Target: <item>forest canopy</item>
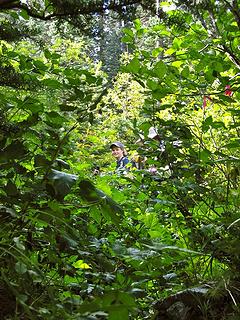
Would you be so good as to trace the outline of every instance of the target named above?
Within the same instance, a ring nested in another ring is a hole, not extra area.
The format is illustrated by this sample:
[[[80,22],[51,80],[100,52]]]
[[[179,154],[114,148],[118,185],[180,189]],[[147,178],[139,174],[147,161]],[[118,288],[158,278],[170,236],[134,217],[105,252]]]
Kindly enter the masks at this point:
[[[139,1],[135,0],[83,1],[70,0],[64,1],[22,1],[0,0],[0,105],[0,159],[1,177],[0,202],[1,238],[0,319],[107,319],[111,320],[174,319],[239,319],[239,239],[239,161],[239,144],[240,140],[239,117],[240,57],[239,53],[240,13],[238,0],[219,1],[207,0]],[[115,140],[125,144],[129,160],[136,164],[122,172],[116,171],[110,147]]]

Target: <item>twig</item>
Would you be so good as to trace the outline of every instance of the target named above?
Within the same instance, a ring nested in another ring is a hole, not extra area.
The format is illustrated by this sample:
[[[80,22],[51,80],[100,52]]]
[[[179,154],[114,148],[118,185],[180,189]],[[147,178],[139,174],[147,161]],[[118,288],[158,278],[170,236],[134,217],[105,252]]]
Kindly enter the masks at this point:
[[[233,295],[229,289],[227,287],[225,280],[224,281],[224,286],[226,290],[229,294],[235,306],[237,306],[236,300],[235,299]]]

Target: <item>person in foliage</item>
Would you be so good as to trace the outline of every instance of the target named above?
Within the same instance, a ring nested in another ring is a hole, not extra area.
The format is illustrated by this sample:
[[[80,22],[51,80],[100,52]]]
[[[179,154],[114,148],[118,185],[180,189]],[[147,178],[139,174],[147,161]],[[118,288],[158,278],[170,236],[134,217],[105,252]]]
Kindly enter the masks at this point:
[[[112,155],[116,160],[116,171],[125,173],[127,170],[128,164],[131,163],[134,168],[134,163],[129,160],[127,156],[127,152],[124,145],[120,142],[118,141],[111,144],[110,147],[112,154]]]

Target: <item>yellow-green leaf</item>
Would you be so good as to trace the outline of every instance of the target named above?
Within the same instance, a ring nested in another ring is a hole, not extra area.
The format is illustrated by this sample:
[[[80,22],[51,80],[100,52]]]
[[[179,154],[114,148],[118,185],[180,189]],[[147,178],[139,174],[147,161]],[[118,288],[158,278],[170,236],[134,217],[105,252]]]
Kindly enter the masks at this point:
[[[79,260],[77,261],[72,265],[76,268],[81,269],[91,269],[91,266],[86,263],[82,260]]]

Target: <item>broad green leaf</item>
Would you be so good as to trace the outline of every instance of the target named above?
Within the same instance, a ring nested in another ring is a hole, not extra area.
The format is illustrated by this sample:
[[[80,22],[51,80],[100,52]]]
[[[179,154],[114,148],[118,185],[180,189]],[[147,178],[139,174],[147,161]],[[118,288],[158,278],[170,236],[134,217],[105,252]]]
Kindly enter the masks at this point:
[[[212,68],[213,66],[213,69],[219,72],[222,72],[223,71],[223,67],[222,63],[218,62],[214,62]]]
[[[31,96],[27,96],[23,101],[19,103],[19,107],[23,108],[25,110],[29,110],[33,113],[43,112],[44,111],[44,107],[42,103],[37,99],[32,98]]]
[[[50,51],[47,49],[45,51],[44,49],[44,54],[47,59],[51,59],[51,55],[52,56]]]
[[[52,163],[44,156],[46,155],[38,154],[36,156],[35,154],[34,161],[34,165],[37,167],[45,166],[46,167],[50,165]]]
[[[121,40],[123,43],[132,44],[133,42],[133,38],[131,36],[127,35],[126,35],[122,37]]]
[[[87,83],[92,84],[97,82],[98,78],[89,73],[87,74],[86,75],[86,79]],[[78,79],[75,79],[75,83],[78,84],[78,80],[77,82]]]
[[[76,268],[83,269],[89,269],[93,268],[82,260],[79,260],[74,263],[73,262],[73,266]]]
[[[67,120],[67,119],[58,113],[54,111],[53,111],[46,113],[46,118],[48,122],[54,125],[62,126]]]
[[[23,274],[27,272],[27,266],[22,262],[17,262],[15,265],[15,270],[18,272],[16,273]]]
[[[85,313],[100,311],[101,309],[101,301],[100,301],[96,299],[94,301],[90,302],[89,302],[85,300],[81,305],[79,308],[80,313],[84,314]]]
[[[127,28],[123,28],[122,31],[124,34],[130,36],[130,37],[134,37],[134,33],[133,33],[132,29]]]
[[[181,48],[182,40],[182,39],[175,37],[172,44],[174,49],[178,49],[177,50]]]
[[[136,19],[133,21],[135,29],[137,30],[141,29],[142,25],[142,24],[140,19]]]
[[[161,48],[156,48],[152,50],[152,56],[154,57],[158,57],[158,56],[164,49],[160,47]]]
[[[27,153],[27,151],[24,145],[23,146],[23,142],[17,140],[13,140],[11,144],[4,148],[0,154],[0,162],[4,162],[9,161],[15,159],[20,159],[26,155]]]
[[[231,141],[225,145],[224,146],[224,147],[232,149],[233,148],[239,148],[240,144],[240,139],[236,139],[236,140]]]
[[[202,125],[202,128],[204,132],[207,132],[212,125],[213,121],[213,120],[212,116],[208,116],[210,117],[207,117],[204,121]]]
[[[10,14],[10,16],[14,19],[18,20],[19,18],[19,14],[17,12],[11,11]]]
[[[54,52],[52,54],[52,59],[57,59],[61,58],[61,54]]]
[[[108,319],[111,320],[128,320],[129,318],[128,310],[124,307],[126,306],[114,306],[114,305],[109,309],[114,309],[109,312],[109,314]]]
[[[219,95],[219,99],[225,102],[228,102],[228,104],[235,102],[234,98],[224,95]]]
[[[62,104],[61,106],[60,104],[60,110],[63,111],[73,111],[77,109],[77,107],[73,105],[66,104]]]
[[[136,74],[139,72],[141,66],[139,61],[138,58],[136,58],[136,57],[132,59],[129,64],[125,67],[126,71]]]
[[[166,65],[161,60],[157,62],[154,68],[154,73],[160,78],[162,78],[165,74],[167,70]]]
[[[33,62],[34,66],[40,70],[45,71],[48,69],[48,65],[47,67],[41,60],[34,60]]]
[[[52,79],[45,79],[40,82],[43,84],[43,85],[53,89],[59,89],[63,86],[62,85],[58,80]]]
[[[136,306],[136,303],[134,298],[133,297],[133,296],[126,292],[119,292],[118,294],[118,298],[125,307],[129,307],[129,309],[130,309]]]
[[[211,125],[212,127],[213,128],[217,129],[220,128],[226,128],[224,123],[221,121],[214,121],[214,123],[213,121]]]
[[[165,55],[172,55],[176,50],[172,48],[170,48],[165,51]]]
[[[206,149],[200,151],[200,155],[199,156],[201,161],[206,162],[210,160],[211,158],[212,153],[208,150]]]
[[[149,79],[147,81],[147,85],[149,88],[149,89],[153,91],[158,89],[159,85],[160,84],[156,81]]]
[[[187,66],[185,66],[181,72],[181,74],[184,78],[188,78],[189,76],[189,72],[190,74],[189,69],[189,67]]]
[[[170,90],[166,87],[161,87],[158,89],[153,91],[152,94],[153,98],[157,100],[160,100],[165,97],[170,93]]]
[[[56,196],[63,198],[64,196],[70,192],[71,188],[75,183],[77,180],[77,176],[56,170],[52,169],[49,174],[47,178],[48,178],[48,182],[50,186],[52,186],[53,189]]]
[[[99,224],[102,222],[102,217],[100,208],[99,208],[96,206],[92,206],[90,209],[89,213],[92,218]]]
[[[25,19],[25,20],[29,20],[29,16],[26,10],[22,9],[19,14],[19,15]]]
[[[177,61],[172,62],[172,64],[170,64],[178,69],[180,69],[180,68],[183,63],[184,62],[179,60]]]
[[[240,110],[238,109],[229,108],[229,109],[226,110],[230,112],[234,115],[239,115],[240,117]]]

